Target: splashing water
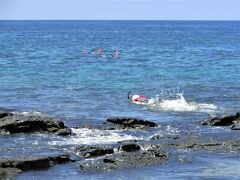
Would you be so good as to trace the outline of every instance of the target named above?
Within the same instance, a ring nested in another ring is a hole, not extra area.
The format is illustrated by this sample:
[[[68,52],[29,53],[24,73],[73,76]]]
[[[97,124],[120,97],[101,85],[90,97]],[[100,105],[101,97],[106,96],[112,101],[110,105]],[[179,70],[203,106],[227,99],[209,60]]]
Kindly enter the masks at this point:
[[[155,110],[165,111],[178,112],[202,112],[210,114],[210,115],[216,113],[216,112],[218,108],[213,104],[206,104],[204,103],[200,104],[193,102],[187,102],[182,94],[178,93],[177,96],[177,98],[173,100],[160,100],[158,97],[158,96],[155,98],[151,98],[147,104],[146,104],[148,108]]]
[[[85,145],[104,144],[108,144],[115,143],[120,141],[135,140],[140,140],[147,139],[142,136],[135,134],[137,135],[130,135],[118,130],[104,130],[92,129],[84,128],[78,129],[72,128],[73,133],[77,134],[75,135],[77,136],[71,137],[71,140],[66,140],[54,141],[49,144],[54,145],[70,145],[68,144],[75,145],[80,145],[78,144]]]

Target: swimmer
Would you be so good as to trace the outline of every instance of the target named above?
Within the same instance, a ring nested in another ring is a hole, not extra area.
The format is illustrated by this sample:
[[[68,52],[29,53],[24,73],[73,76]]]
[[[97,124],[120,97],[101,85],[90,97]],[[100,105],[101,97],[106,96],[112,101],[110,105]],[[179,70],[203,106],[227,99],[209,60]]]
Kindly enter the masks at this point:
[[[117,49],[115,55],[116,59],[118,59],[118,57],[119,51]]]
[[[83,49],[82,51],[82,55],[86,55],[87,53],[86,49]]]
[[[93,48],[91,51],[91,54],[95,54],[95,52]]]
[[[129,91],[128,94],[128,100],[136,104],[147,104],[149,100],[149,98],[145,97],[147,96],[133,95],[131,98],[130,95],[131,91]]]

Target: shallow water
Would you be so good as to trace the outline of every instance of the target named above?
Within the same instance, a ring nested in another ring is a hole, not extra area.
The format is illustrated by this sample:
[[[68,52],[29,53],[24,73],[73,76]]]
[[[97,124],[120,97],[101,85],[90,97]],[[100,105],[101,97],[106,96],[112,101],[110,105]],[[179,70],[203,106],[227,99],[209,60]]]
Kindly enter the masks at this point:
[[[10,109],[16,112],[42,112],[63,120],[69,126],[84,124],[102,124],[109,116],[133,116],[154,121],[169,127],[158,132],[136,132],[126,131],[108,132],[87,130],[79,132],[77,137],[71,138],[50,137],[40,136],[0,137],[1,149],[0,147],[1,157],[22,154],[35,154],[47,151],[51,149],[56,150],[59,144],[66,145],[70,143],[77,144],[102,144],[133,139],[147,139],[157,133],[165,133],[192,132],[224,138],[224,134],[228,133],[232,139],[239,136],[239,132],[232,132],[227,128],[213,128],[200,125],[200,120],[210,116],[236,113],[240,108],[240,63],[240,26],[240,22],[174,21],[0,21],[0,40],[1,44],[0,57],[0,107]],[[207,155],[199,153],[191,155],[189,162],[180,162],[173,160],[163,165],[111,172],[111,177],[122,178],[143,178],[143,174],[148,174],[152,179],[163,178],[177,178],[181,179],[194,177],[199,178],[225,178],[218,168],[228,168],[232,166],[238,166],[239,155]],[[66,164],[53,167],[48,171],[44,171],[23,173],[19,178],[29,178],[33,176],[39,178],[51,175],[63,179],[70,178],[92,178],[105,179],[109,177],[108,173],[93,172],[89,173],[80,170],[71,165]],[[105,54],[109,57],[110,53],[119,50],[119,58],[103,58],[92,55],[83,56],[81,52],[85,48],[88,52],[93,48],[100,48],[104,49]],[[137,105],[129,103],[127,99],[127,92],[148,96],[151,100],[151,104],[145,105]],[[228,170],[227,178],[232,178],[240,174],[237,170]],[[222,167],[215,166],[217,161]],[[24,148],[27,142],[29,148]],[[233,161],[234,165],[229,164]]]

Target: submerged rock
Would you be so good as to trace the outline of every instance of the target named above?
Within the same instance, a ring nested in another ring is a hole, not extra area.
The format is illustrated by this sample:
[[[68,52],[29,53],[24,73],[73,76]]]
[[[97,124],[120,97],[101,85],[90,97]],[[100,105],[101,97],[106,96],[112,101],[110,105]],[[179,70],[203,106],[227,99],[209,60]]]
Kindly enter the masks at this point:
[[[108,117],[107,122],[115,124],[122,125],[123,127],[136,128],[154,127],[155,127],[159,126],[156,123],[149,121],[136,118],[124,117],[111,117],[113,118],[109,118]]]
[[[49,133],[59,135],[69,135],[72,133],[70,129],[66,127],[65,127],[63,122],[54,120],[54,119],[49,117],[33,116],[23,116],[9,115],[0,119],[0,133],[3,134],[7,134],[26,133]]]

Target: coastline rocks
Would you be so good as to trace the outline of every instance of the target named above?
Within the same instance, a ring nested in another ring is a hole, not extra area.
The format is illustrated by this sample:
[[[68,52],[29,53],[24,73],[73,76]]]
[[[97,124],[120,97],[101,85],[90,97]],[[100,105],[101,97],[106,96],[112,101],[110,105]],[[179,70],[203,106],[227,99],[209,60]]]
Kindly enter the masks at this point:
[[[0,162],[0,167],[3,168],[15,168],[19,169],[23,171],[37,169],[45,169],[55,164],[60,164],[65,163],[70,161],[70,159],[69,155],[57,155],[59,156],[41,157],[35,157],[28,159],[30,158],[26,158],[8,159],[1,159]]]
[[[82,146],[84,147],[78,147],[74,149],[76,150],[74,150],[77,154],[77,155],[81,156],[85,158],[90,158],[94,157],[103,156],[107,154],[113,154],[114,152],[113,148],[97,147],[86,147]]]
[[[125,144],[120,147],[120,148],[122,151],[129,152],[139,151],[141,148],[138,144]]]
[[[60,164],[65,163],[70,161],[70,159],[69,155],[67,155],[63,154],[65,155],[61,155],[46,157],[39,157],[27,158],[7,159],[1,159],[0,162],[0,173],[1,177],[3,177],[7,179],[14,179],[15,176],[19,173],[23,171],[34,170],[46,169],[55,164]]]
[[[79,167],[83,170],[92,170],[111,171],[117,169],[130,168],[134,168],[139,167],[156,164],[160,164],[164,162],[168,159],[168,155],[169,154],[160,152],[160,148],[157,146],[150,146],[147,150],[141,149],[139,145],[135,144],[137,145],[127,144],[129,145],[124,145],[117,149],[124,147],[128,150],[122,152],[120,151],[117,153],[106,155],[102,157],[85,161],[82,162]]]
[[[24,116],[8,115],[0,119],[0,134],[7,134],[26,133],[47,133],[64,136],[73,134],[72,133],[70,128],[65,127],[63,122],[54,120],[54,119],[49,117],[33,116]]]
[[[234,116],[228,116],[224,117],[218,117],[210,119],[204,120],[200,123],[203,125],[207,125],[216,126],[227,126],[232,125],[234,120],[236,120],[236,117]]]
[[[16,179],[13,177],[18,176],[16,175],[22,172],[20,169],[14,168],[1,168],[0,166],[0,179],[8,180],[12,180]]]
[[[7,116],[12,116],[13,114],[9,112],[4,110],[0,110],[0,118],[3,118]]]
[[[136,118],[126,117],[112,117],[107,119],[107,122],[123,126],[125,128],[133,128],[140,129],[148,127],[157,127],[158,125],[156,123],[149,121]]]
[[[231,129],[236,130],[240,130],[240,112],[237,112],[235,116],[231,116],[217,117],[210,119],[208,119],[202,120],[201,124],[203,125],[220,126],[230,126],[232,125]]]

